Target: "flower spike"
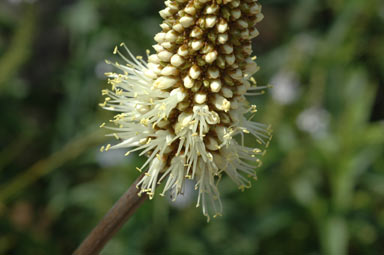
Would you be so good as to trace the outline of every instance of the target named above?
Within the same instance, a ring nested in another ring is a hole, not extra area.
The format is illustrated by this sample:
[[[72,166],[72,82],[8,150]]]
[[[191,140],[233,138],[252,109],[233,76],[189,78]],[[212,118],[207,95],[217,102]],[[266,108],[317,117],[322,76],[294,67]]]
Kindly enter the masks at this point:
[[[252,76],[259,68],[252,54],[251,40],[260,33],[254,26],[263,19],[260,4],[255,0],[167,0],[165,9],[159,12],[164,21],[160,26],[163,30],[155,36],[154,55],[147,52],[148,60],[144,61],[142,57],[134,57],[123,43],[113,51],[124,59],[126,64],[112,63],[120,72],[107,74],[111,90],[102,90],[106,101],[100,105],[105,109],[118,112],[112,121],[113,126],[101,125],[114,131],[112,135],[121,141],[117,145],[103,147],[103,150],[118,148],[129,148],[128,154],[134,151],[141,151],[140,155],[147,155],[147,161],[138,169],[145,171],[145,175],[138,184],[141,193],[146,193],[152,198],[159,183],[166,182],[162,194],[169,192],[174,199],[182,192],[186,178],[195,179],[198,192],[197,206],[201,206],[204,215],[208,217],[221,215],[222,207],[217,183],[224,172],[242,189],[251,187],[250,177],[256,179],[255,168],[261,164],[260,157],[265,153],[264,149],[247,147],[244,143],[245,137],[252,137],[262,147],[268,144],[271,136],[269,126],[251,121],[256,112],[256,106],[250,106],[245,96],[261,95],[266,87],[250,86],[257,84]]]

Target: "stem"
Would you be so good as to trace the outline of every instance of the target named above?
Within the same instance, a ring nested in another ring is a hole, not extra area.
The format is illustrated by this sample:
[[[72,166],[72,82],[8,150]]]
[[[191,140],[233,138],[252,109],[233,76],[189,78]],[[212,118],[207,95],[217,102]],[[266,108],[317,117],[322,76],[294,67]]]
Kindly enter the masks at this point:
[[[92,231],[81,244],[78,248],[72,255],[98,255],[105,245],[132,215],[139,206],[146,200],[147,196],[145,193],[138,197],[138,190],[136,187],[137,184],[141,179],[144,175],[142,174],[129,188],[120,198]]]

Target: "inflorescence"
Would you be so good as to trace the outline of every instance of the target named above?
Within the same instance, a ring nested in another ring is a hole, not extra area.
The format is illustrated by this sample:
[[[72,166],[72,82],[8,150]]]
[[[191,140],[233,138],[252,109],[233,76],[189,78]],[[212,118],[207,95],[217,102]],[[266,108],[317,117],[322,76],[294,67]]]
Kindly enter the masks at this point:
[[[164,21],[160,26],[163,30],[154,37],[157,43],[153,47],[157,53],[148,55],[147,62],[141,57],[134,57],[124,44],[119,45],[129,54],[128,59],[117,46],[113,52],[120,55],[125,61],[125,65],[107,62],[121,70],[121,73],[107,73],[112,90],[102,90],[106,101],[100,105],[105,109],[118,112],[112,121],[113,125],[105,127],[113,131],[112,136],[119,140],[119,144],[103,146],[102,150],[113,148],[130,148],[126,155],[136,151],[148,157],[146,161],[138,170],[145,171],[145,175],[138,184],[141,193],[147,193],[151,199],[159,182],[166,182],[161,195],[169,192],[174,199],[182,192],[186,178],[195,180],[198,193],[197,206],[202,205],[203,214],[209,218],[209,214],[220,215],[222,210],[217,183],[224,172],[242,189],[250,187],[251,183],[247,177],[257,178],[254,169],[261,164],[260,158],[264,153],[271,137],[270,129],[267,125],[251,121],[257,111],[255,105],[249,105],[245,97],[262,94],[266,86],[256,86],[256,82],[252,76],[259,68],[251,56],[252,52],[251,40],[260,34],[255,26],[263,17],[260,4],[255,0],[167,0],[165,9],[159,12]],[[262,148],[247,147],[244,142],[251,135]]]

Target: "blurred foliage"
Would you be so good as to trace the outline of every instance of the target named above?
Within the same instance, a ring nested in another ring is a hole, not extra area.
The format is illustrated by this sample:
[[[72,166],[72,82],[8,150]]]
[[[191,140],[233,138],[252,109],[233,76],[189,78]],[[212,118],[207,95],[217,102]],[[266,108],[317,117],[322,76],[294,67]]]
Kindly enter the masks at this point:
[[[260,84],[272,83],[274,87],[265,96],[252,99],[259,107],[259,120],[274,125],[274,137],[253,188],[242,193],[226,178],[220,183],[225,215],[207,224],[199,209],[194,209],[194,200],[185,196],[184,201],[174,204],[159,196],[145,203],[101,254],[330,254],[384,254],[384,2],[380,0],[263,0],[265,19],[260,27],[261,36],[253,43],[262,70],[255,76]],[[99,109],[100,91],[106,84],[103,73],[111,69],[103,61],[111,58],[114,45],[124,41],[134,53],[140,55],[153,44],[152,37],[159,29],[160,18],[157,13],[164,4],[159,0],[54,0],[1,0],[0,6],[0,255],[70,254],[91,229],[139,174],[134,169],[143,159],[123,156],[123,151],[99,152],[98,147],[107,140],[97,126],[112,116]]]

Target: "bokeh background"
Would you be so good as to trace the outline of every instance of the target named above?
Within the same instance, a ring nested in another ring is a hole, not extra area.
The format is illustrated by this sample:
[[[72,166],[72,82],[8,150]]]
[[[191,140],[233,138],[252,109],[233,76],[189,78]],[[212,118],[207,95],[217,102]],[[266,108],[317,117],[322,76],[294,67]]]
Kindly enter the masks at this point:
[[[259,83],[275,85],[263,96],[251,99],[260,108],[256,120],[272,124],[274,137],[252,189],[241,192],[225,177],[220,184],[225,215],[208,223],[200,210],[195,208],[195,193],[190,193],[193,183],[189,183],[184,196],[175,203],[159,196],[143,205],[105,249],[102,254],[304,254],[342,255],[347,254],[384,254],[384,0],[262,0],[265,18],[259,27],[261,34],[253,44],[261,70],[255,77]],[[144,55],[153,43],[152,36],[160,30],[158,12],[164,5],[160,0],[0,0],[0,254],[21,255],[70,254],[92,228],[139,174],[134,168],[144,161],[136,156],[124,157],[124,151],[99,152],[100,145],[112,142],[98,126],[112,117],[110,113],[100,109],[101,90],[107,86],[103,73],[112,70],[103,60],[114,59],[112,52],[115,45],[124,41],[136,55]]]

